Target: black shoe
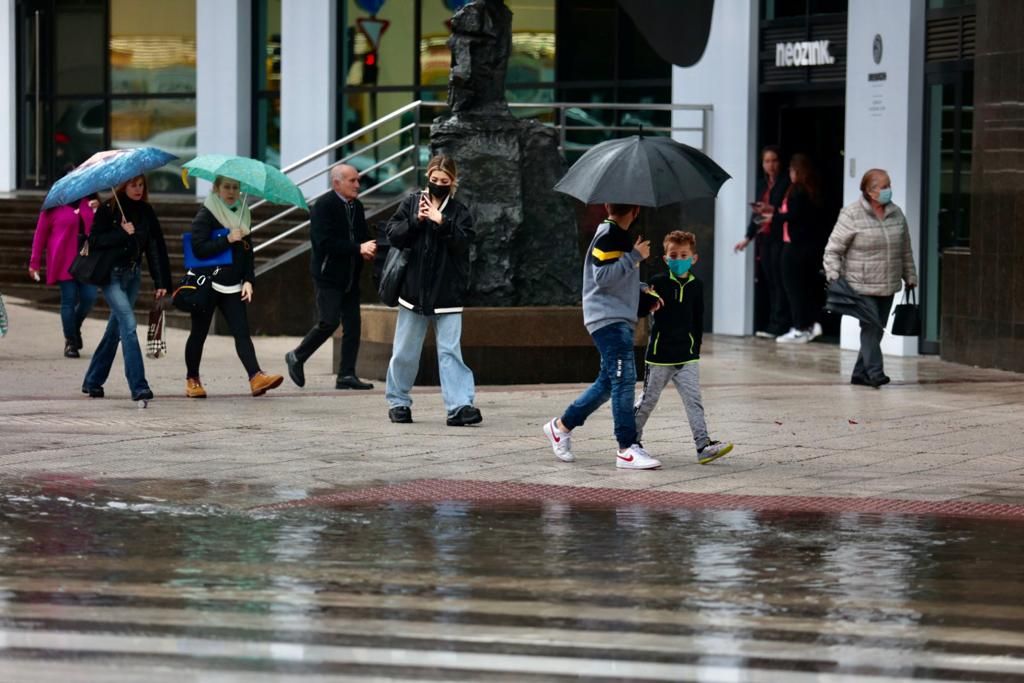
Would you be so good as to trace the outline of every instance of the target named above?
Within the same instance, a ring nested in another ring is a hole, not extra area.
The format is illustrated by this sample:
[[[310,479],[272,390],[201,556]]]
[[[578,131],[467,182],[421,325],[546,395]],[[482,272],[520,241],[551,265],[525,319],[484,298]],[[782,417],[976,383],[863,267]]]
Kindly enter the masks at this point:
[[[64,356],[67,358],[81,358],[77,347],[72,339],[67,339],[64,350]]]
[[[862,376],[856,375],[851,377],[851,385],[868,386],[878,389],[878,388],[886,384],[890,383],[891,379],[887,376],[883,376],[879,378],[866,378]]]
[[[91,398],[102,398],[105,396],[103,387],[88,387],[83,385],[82,389],[82,393],[87,395]]]
[[[153,400],[154,396],[151,390],[148,389],[132,396],[132,401],[144,401]]]
[[[482,420],[482,415],[479,409],[470,405],[463,405],[447,418],[447,426],[465,426],[479,424]]]
[[[287,352],[285,359],[289,376],[294,383],[300,388],[305,385],[305,381],[303,363],[298,360],[294,352]]]
[[[75,337],[74,335],[73,341],[75,345],[77,350],[82,350],[84,346],[80,328],[76,332]]]
[[[339,390],[369,390],[374,388],[374,384],[361,381],[359,378],[353,375],[349,375],[347,376],[339,377],[336,382],[335,388]]]
[[[413,422],[411,410],[408,406],[397,406],[389,409],[388,414],[389,418],[392,423],[411,423]]]

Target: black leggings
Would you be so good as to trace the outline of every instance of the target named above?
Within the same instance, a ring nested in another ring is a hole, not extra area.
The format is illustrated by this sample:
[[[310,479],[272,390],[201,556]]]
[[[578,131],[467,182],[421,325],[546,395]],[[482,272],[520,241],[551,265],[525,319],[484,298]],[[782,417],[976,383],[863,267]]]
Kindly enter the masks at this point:
[[[228,323],[229,329],[235,341],[236,352],[250,378],[260,371],[248,325],[246,305],[241,299],[240,293],[226,294],[212,291],[212,305],[207,311],[191,313],[191,331],[185,346],[185,358],[188,378],[198,378],[203,349],[212,321],[216,309],[220,309]]]
[[[817,284],[817,266],[820,262],[820,257],[816,258],[818,252],[813,245],[804,245],[788,243],[783,247],[782,260],[782,279],[794,326],[797,330],[809,330],[818,319],[816,303],[818,299]]]

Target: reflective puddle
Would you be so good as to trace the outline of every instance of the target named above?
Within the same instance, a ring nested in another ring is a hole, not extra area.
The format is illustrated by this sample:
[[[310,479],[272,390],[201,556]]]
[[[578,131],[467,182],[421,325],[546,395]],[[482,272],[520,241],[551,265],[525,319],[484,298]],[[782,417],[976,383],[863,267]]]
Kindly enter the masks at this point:
[[[0,492],[0,681],[367,681],[371,680],[522,681],[544,680],[769,681],[1024,680],[1024,523],[902,516],[782,514],[758,512],[575,508],[559,504],[490,507],[465,504],[396,504],[362,508],[240,512],[213,506],[172,504],[156,498],[109,499],[97,493]]]

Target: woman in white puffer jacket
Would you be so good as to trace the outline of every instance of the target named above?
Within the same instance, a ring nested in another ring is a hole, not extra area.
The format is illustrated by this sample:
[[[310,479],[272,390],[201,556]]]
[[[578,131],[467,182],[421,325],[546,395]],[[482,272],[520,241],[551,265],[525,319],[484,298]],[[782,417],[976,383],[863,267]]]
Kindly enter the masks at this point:
[[[908,290],[917,286],[917,280],[908,225],[902,210],[892,202],[891,180],[887,172],[881,169],[871,169],[862,177],[860,198],[842,209],[824,252],[823,264],[827,279],[831,282],[843,276],[854,290],[876,305],[880,321],[888,318],[894,294],[900,290],[902,281]],[[852,384],[878,387],[890,381],[884,373],[880,343],[884,330],[861,321],[860,351],[851,379]]]

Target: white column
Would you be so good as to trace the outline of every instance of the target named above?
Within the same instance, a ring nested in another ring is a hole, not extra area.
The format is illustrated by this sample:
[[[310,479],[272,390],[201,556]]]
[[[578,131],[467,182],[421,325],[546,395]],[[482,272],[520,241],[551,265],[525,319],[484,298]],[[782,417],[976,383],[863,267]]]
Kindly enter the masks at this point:
[[[10,191],[16,189],[17,123],[16,57],[15,8],[15,0],[0,0],[0,45],[7,45],[0,48],[0,192]]]
[[[715,3],[709,40],[701,60],[692,67],[673,69],[673,104],[712,104],[713,110],[709,117],[708,147],[705,151],[733,177],[722,186],[715,207],[715,217],[713,331],[720,334],[745,335],[753,332],[753,249],[748,249],[743,256],[734,254],[733,247],[744,235],[750,217],[748,203],[753,199],[756,177],[757,32],[758,12],[756,0],[731,0]],[[673,125],[684,126],[698,124],[700,119],[687,112],[676,112]],[[677,135],[678,140],[699,147],[700,140],[691,135]]]
[[[335,0],[282,0],[281,89],[281,164],[286,166],[327,145],[335,139],[335,107],[338,85],[336,74],[336,49],[339,27]],[[327,164],[326,155],[322,161],[316,161],[310,166],[292,173],[292,177],[298,179]]]
[[[888,170],[893,183],[893,201],[902,208],[908,220],[914,248],[915,261],[920,271],[920,249],[922,229],[921,196],[923,179],[921,166],[924,78],[925,0],[894,2],[890,0],[859,0],[849,5],[848,23],[845,140],[846,171],[844,181],[844,203],[854,202],[860,195],[860,179],[870,167]],[[917,355],[918,338],[886,335],[882,343],[883,352],[898,355]],[[859,330],[857,321],[845,316],[842,323],[841,346],[847,349],[859,349]]]
[[[249,156],[251,149],[252,105],[252,8],[249,0],[196,0],[197,60],[197,154],[215,153]],[[210,183],[201,180],[197,185],[197,195],[204,196],[209,192]]]

